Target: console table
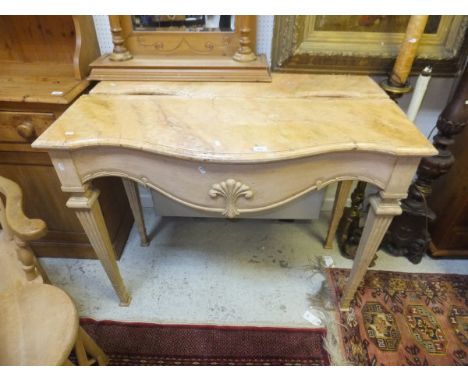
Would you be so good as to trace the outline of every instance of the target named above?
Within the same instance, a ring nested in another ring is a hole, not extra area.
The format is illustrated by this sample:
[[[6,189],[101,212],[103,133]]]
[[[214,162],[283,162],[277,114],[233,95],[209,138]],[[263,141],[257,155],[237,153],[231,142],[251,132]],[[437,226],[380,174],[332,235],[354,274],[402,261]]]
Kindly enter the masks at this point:
[[[102,82],[88,95],[83,96],[34,142],[33,147],[48,150],[64,192],[72,193],[66,205],[75,210],[123,306],[131,300],[120,273],[98,201],[99,191],[92,186],[92,180],[105,176],[115,176],[123,178],[143,242],[147,241],[135,182],[141,183],[184,205],[229,218],[236,218],[251,213],[272,209],[334,182],[348,180],[362,180],[376,185],[381,191],[370,199],[371,206],[349,280],[340,304],[340,309],[347,309],[394,215],[401,214],[399,200],[404,198],[421,157],[434,155],[436,151],[393,101],[367,76],[353,76],[276,74],[271,83]]]

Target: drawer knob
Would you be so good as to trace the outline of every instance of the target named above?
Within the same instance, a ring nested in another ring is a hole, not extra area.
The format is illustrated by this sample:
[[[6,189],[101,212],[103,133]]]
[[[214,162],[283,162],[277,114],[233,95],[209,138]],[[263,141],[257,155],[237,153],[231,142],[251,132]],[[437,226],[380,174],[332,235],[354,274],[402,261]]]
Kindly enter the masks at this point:
[[[16,126],[16,130],[19,135],[24,138],[28,140],[30,140],[35,137],[35,131],[32,123],[28,121],[25,121]]]

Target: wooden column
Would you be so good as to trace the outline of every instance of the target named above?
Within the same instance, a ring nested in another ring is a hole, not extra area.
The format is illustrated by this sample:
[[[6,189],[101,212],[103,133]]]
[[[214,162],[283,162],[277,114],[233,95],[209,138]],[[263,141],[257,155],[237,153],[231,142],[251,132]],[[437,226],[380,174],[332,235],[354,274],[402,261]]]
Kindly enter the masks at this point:
[[[233,56],[233,60],[240,62],[251,62],[256,60],[257,58],[256,54],[252,51],[251,45],[250,34],[251,30],[248,26],[244,20],[244,24],[240,26],[240,34],[241,36],[239,42],[240,46]],[[236,18],[236,21],[240,19]]]
[[[407,28],[404,39],[401,46],[389,80],[390,83],[395,86],[403,86],[406,84],[412,68],[413,63],[416,57],[418,47],[426,26],[429,16],[420,15],[418,16],[411,16]]]
[[[424,32],[429,16],[419,15],[421,16],[411,16],[407,26],[406,32],[396,60],[389,78],[381,84],[384,90],[388,93],[391,98],[395,100],[404,94],[409,92],[413,89],[408,83],[408,78],[411,72],[412,66],[417,54],[417,50],[422,36]]]
[[[112,15],[114,16],[109,16],[109,20],[111,28],[112,37],[112,41],[114,46],[113,52],[110,57],[110,60],[115,61],[125,61],[129,60],[133,58],[131,54],[128,50],[125,45],[125,40],[122,35],[122,29],[120,23],[120,16],[116,15]]]

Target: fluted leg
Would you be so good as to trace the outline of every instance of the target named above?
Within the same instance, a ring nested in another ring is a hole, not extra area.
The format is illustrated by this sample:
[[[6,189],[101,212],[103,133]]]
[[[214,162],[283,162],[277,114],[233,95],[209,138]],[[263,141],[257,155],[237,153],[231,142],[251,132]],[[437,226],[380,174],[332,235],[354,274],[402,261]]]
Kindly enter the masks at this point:
[[[350,276],[349,276],[340,305],[340,310],[348,310],[359,285],[363,279],[368,267],[380,245],[381,242],[394,216],[401,214],[402,211],[398,200],[393,199],[389,200],[382,199],[382,196],[374,196],[370,198],[370,208],[354,261]]]
[[[332,214],[327,235],[324,245],[324,249],[333,249],[333,242],[339,222],[342,216],[351,187],[353,182],[349,180],[338,182],[337,186]]]
[[[87,191],[71,197],[67,202],[67,207],[72,208],[76,210],[76,214],[88,237],[94,250],[110,280],[120,300],[121,306],[128,306],[130,302],[130,296],[126,289],[116,261],[116,257],[101,210],[98,199],[99,191],[91,189],[88,189]]]
[[[138,187],[137,183],[131,180],[126,178],[121,178],[127,195],[137,228],[139,232],[141,246],[148,246],[149,242],[146,231],[140,198],[139,196]]]

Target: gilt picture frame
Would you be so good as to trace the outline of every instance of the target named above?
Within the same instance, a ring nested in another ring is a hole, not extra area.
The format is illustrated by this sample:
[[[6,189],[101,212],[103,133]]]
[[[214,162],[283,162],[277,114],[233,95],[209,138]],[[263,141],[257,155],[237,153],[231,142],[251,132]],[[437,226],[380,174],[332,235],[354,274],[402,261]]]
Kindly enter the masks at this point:
[[[275,22],[272,55],[272,70],[288,72],[334,73],[367,74],[386,74],[391,70],[405,33],[408,16],[275,16]],[[418,55],[413,67],[413,73],[419,73],[424,66],[429,65],[433,66],[433,75],[446,76],[456,75],[460,69],[466,56],[467,48],[467,38],[468,16],[431,16],[421,41]]]

